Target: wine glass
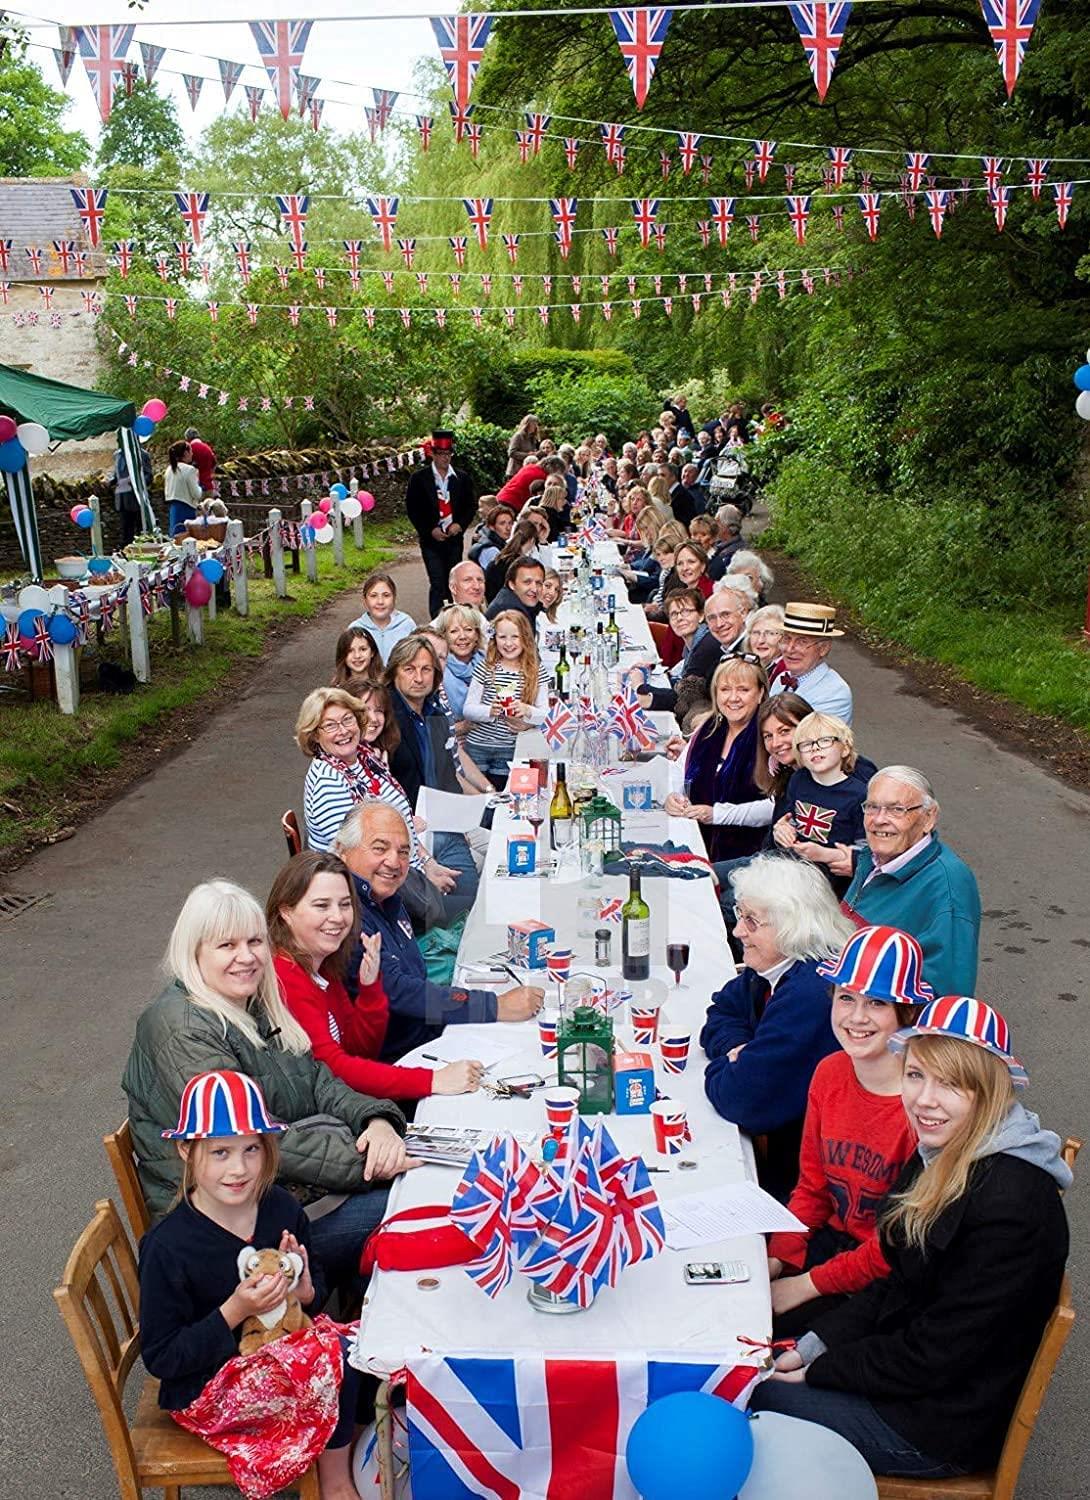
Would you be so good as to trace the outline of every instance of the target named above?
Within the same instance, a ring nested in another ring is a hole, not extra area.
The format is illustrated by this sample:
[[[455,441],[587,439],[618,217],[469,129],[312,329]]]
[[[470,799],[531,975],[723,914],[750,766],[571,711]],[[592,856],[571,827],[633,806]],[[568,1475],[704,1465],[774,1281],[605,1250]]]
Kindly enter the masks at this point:
[[[526,797],[525,817],[532,827],[536,850],[539,846],[539,830],[545,819],[545,813],[543,795],[539,792]]]
[[[666,954],[668,966],[675,976],[675,988],[681,988],[681,975],[688,966],[690,954],[690,945],[686,943],[678,943],[672,942],[667,944]]]

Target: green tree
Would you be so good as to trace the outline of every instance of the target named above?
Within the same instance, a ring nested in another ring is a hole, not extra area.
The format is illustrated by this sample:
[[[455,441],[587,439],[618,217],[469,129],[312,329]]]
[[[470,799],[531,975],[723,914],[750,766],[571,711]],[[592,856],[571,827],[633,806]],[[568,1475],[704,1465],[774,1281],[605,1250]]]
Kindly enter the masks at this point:
[[[90,158],[90,145],[81,132],[64,130],[61,120],[69,105],[64,95],[48,86],[38,68],[26,61],[24,47],[17,39],[7,38],[7,47],[0,52],[0,176],[16,177],[66,175],[83,167]]]
[[[161,94],[155,86],[140,80],[134,84],[131,95],[119,90],[115,96],[110,118],[102,130],[96,160],[98,173],[108,172],[119,165],[148,170],[158,166],[166,157],[176,162],[183,158],[185,141],[173,100]]]

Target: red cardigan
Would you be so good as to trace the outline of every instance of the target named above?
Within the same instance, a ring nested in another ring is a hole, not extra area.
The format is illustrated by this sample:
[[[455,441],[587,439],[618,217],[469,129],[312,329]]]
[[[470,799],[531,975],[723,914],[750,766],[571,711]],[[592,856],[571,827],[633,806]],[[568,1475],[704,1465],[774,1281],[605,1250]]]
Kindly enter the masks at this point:
[[[361,987],[356,1002],[351,1001],[341,981],[331,980],[325,988],[289,956],[279,953],[274,956],[274,966],[285,1004],[310,1037],[314,1057],[352,1088],[371,1097],[395,1099],[421,1099],[433,1093],[434,1072],[429,1068],[394,1065],[375,1060],[385,1038],[389,1004],[380,978],[370,986]]]

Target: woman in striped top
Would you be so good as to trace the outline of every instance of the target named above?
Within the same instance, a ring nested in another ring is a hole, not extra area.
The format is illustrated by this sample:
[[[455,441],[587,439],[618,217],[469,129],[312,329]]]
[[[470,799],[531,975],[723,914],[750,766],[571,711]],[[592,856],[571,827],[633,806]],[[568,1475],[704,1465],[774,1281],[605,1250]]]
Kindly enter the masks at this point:
[[[493,637],[475,671],[465,699],[464,713],[471,726],[465,747],[476,765],[499,786],[505,782],[515,747],[516,733],[543,722],[547,712],[547,688],[529,620],[520,611],[504,610],[493,620]]]

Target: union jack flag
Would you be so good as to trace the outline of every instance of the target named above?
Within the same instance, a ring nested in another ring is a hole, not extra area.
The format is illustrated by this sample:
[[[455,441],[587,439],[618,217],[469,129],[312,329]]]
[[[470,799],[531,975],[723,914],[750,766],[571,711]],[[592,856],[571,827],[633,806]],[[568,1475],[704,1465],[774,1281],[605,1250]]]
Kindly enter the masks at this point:
[[[612,10],[609,14],[634,92],[637,108],[642,109],[660,56],[672,15],[672,10],[643,7],[638,9]]]
[[[566,163],[569,170],[574,170],[576,166],[580,142],[578,138],[564,138],[564,147]]]
[[[448,242],[456,260],[456,264],[460,267],[464,267],[468,243],[467,235],[457,235],[448,237]]]
[[[578,324],[581,320],[581,304],[570,304],[569,308],[573,321]]]
[[[907,185],[911,192],[918,192],[921,186],[930,161],[930,154],[923,152],[906,152],[905,157]]]
[[[271,20],[250,22],[251,31],[276,95],[282,116],[286,120],[290,117],[292,105],[292,97],[312,25],[310,21]]]
[[[100,313],[102,309],[101,301],[97,292],[86,289],[81,293],[84,305],[84,311],[89,314],[96,315]]]
[[[300,319],[301,306],[297,304],[290,304],[287,309],[290,323],[292,327],[298,327]]]
[[[474,160],[478,159],[483,130],[482,124],[476,123],[468,123],[465,128],[465,133],[469,146],[471,156]]]
[[[142,57],[145,79],[148,84],[152,83],[165,54],[166,48],[141,41],[139,46]]]
[[[827,153],[831,166],[831,178],[833,186],[839,188],[843,186],[847,166],[851,163],[854,153],[853,148],[838,146],[827,147]]]
[[[777,143],[769,140],[759,140],[754,142],[754,152],[753,161],[757,171],[758,178],[762,183],[766,180],[768,171],[773,161]]]
[[[759,271],[754,272],[752,283],[749,290],[751,304],[754,305],[758,302],[763,286],[763,273]]]
[[[678,146],[683,175],[689,175],[698,157],[701,138],[700,134],[680,131],[677,135]]]
[[[610,294],[610,276],[607,274],[601,274],[600,279],[601,295],[607,298]]]
[[[399,93],[391,90],[372,88],[374,103],[375,114],[379,130],[384,131],[389,122]]]
[[[746,190],[749,191],[753,187],[756,165],[755,161],[751,157],[743,162],[744,176]]]
[[[416,248],[416,240],[414,236],[409,238],[398,238],[397,244],[407,269],[412,269]],[[387,290],[392,290],[392,276],[391,285]]]
[[[1050,159],[1038,158],[1029,158],[1026,165],[1026,179],[1031,188],[1032,195],[1035,200],[1039,199],[1041,190],[1047,179],[1051,163]]]
[[[662,175],[664,181],[669,179],[672,163],[672,158],[668,152],[664,151],[660,153],[660,167]]]
[[[712,154],[701,155],[701,174],[703,186],[707,186],[711,176],[713,161]]]
[[[710,243],[711,225],[711,221],[697,221],[697,228],[703,249],[708,247]]]
[[[578,209],[578,199],[573,197],[563,197],[549,199],[550,212],[554,222],[557,240],[563,254],[570,249],[574,224]]]
[[[997,232],[1003,232],[1009,205],[1011,187],[1000,184],[993,188],[989,189],[988,198],[994,214]]]
[[[275,195],[283,227],[288,230],[294,247],[298,249],[302,245],[309,206],[309,194]]]
[[[244,64],[222,59],[217,59],[225,100],[225,104],[228,103],[240,79]]]
[[[183,73],[183,80],[191,107],[195,111],[198,103],[204,80],[203,76]]]
[[[613,312],[612,301],[606,300],[600,304],[600,310],[605,321],[611,321]]]
[[[542,725],[542,734],[550,750],[559,750],[575,732],[576,728],[575,716],[566,704],[560,702],[549,709]]]
[[[295,88],[298,114],[301,119],[307,112],[316,96],[320,81],[317,77],[297,73],[295,80]]]
[[[427,152],[430,146],[434,120],[432,116],[424,115],[417,115],[415,119],[420,138],[422,151]]]
[[[481,62],[494,20],[490,15],[461,14],[456,16],[433,17],[431,23],[454,96],[455,103],[462,109],[468,104],[473,82]]]
[[[981,0],[981,7],[1001,68],[1008,96],[1012,95],[1032,32],[1039,12],[1040,0]]]
[[[193,245],[197,245],[201,243],[203,225],[208,212],[210,197],[209,193],[177,192],[173,195],[180,214],[190,233]]]
[[[793,191],[795,186],[796,171],[797,169],[795,165],[785,163],[783,168],[785,187],[789,193]]]
[[[52,240],[53,249],[60,262],[62,274],[67,276],[70,272],[75,246],[74,241],[62,240]]]
[[[462,106],[452,101],[448,105],[452,121],[455,143],[461,143],[465,136],[474,107],[473,105]]]
[[[937,238],[941,237],[944,219],[949,199],[948,190],[929,189],[925,195],[928,212],[933,230]]]
[[[801,245],[805,242],[808,220],[810,212],[811,195],[789,195],[786,199],[788,210],[788,215],[795,233],[797,243]]]
[[[608,254],[612,257],[616,257],[618,250],[618,227],[614,226],[603,227],[601,232],[605,240]]]
[[[842,203],[836,203],[832,205],[832,211],[836,227],[839,233],[844,231],[844,225],[845,205]]]
[[[9,238],[4,239],[0,239],[0,272],[6,272],[10,270],[10,258],[13,245],[13,240]],[[123,242],[128,246],[131,242]]]
[[[618,175],[623,175],[626,160],[626,148],[623,143],[616,148],[613,159]]]
[[[503,310],[504,317],[508,327],[513,329],[515,325],[516,309],[510,306],[506,306]],[[474,315],[474,320],[477,327],[481,328],[481,309],[473,309]]]
[[[416,278],[419,292],[423,295],[426,295],[428,291],[428,272],[416,272]]]
[[[378,133],[378,125],[377,114],[372,106],[365,105],[364,108],[365,119],[368,129],[369,140],[373,143],[376,141]]]
[[[525,165],[530,159],[532,150],[529,132],[524,130],[516,130],[515,133],[518,147],[520,163]]]
[[[619,153],[622,152],[626,126],[620,124],[612,123],[604,123],[599,125],[599,131],[606,154],[606,160],[611,163],[615,162]]]
[[[120,73],[126,96],[131,97],[139,76],[138,65],[133,61],[126,61],[121,64]]]
[[[667,230],[667,224],[655,223],[653,226],[653,232],[657,248],[660,253],[664,253]]]
[[[256,121],[261,108],[265,90],[261,87],[248,84],[244,86],[251,121]]]
[[[38,289],[46,311],[52,310],[55,287],[47,285],[40,285]]]
[[[179,270],[182,275],[188,275],[191,269],[192,247],[188,241],[173,242],[179,265]]]
[[[645,248],[649,245],[651,236],[656,227],[655,222],[659,208],[659,200],[648,198],[631,200],[631,207],[634,220],[639,232],[641,245]]]
[[[612,698],[606,713],[607,731],[618,736],[625,742],[637,745],[644,750],[654,745],[656,737],[652,723],[640,705],[635,691],[627,686],[623,693],[618,693]]]
[[[1002,185],[1002,181],[1005,163],[1002,157],[985,156],[981,158],[983,169],[983,177],[990,194]]]
[[[479,248],[486,249],[488,242],[488,231],[493,209],[493,198],[463,198],[463,203],[471,228],[475,231]]]
[[[290,255],[296,271],[303,273],[306,267],[306,255],[308,246],[306,241],[299,241],[291,246]],[[202,261],[201,266],[203,275],[206,263]]]
[[[516,297],[520,298],[523,294],[524,284],[524,277],[520,274],[512,274],[511,280],[512,282],[512,288]]]
[[[213,323],[217,323],[219,318],[219,305],[218,301],[209,301],[206,305],[210,319]],[[206,395],[208,387],[206,386],[203,389]]]
[[[130,25],[97,25],[99,26],[75,28],[79,48],[95,99],[98,104],[102,121],[106,123],[110,117],[115,86],[122,77],[122,64],[133,39],[134,27]]]
[[[514,266],[517,262],[518,254],[521,236],[518,234],[510,234],[506,233],[501,236],[502,242],[507,253],[510,263]]]
[[[735,199],[731,197],[713,197],[708,200],[711,214],[711,223],[715,226],[720,246],[725,248],[728,243],[730,228],[733,221]]]
[[[534,155],[539,154],[543,140],[551,122],[551,115],[539,113],[525,113],[525,118],[528,134]]]
[[[603,899],[599,904],[597,916],[598,920],[620,924],[623,919],[622,913],[623,901],[621,897]]]
[[[375,309],[372,307],[364,307],[363,312],[366,323],[369,329],[373,330],[375,325]]]
[[[374,225],[380,236],[383,250],[389,252],[392,248],[392,234],[396,224],[399,204],[399,196],[377,195],[367,197],[368,211],[372,217]]]
[[[247,317],[251,327],[256,327],[259,311],[259,305],[255,303],[249,302],[245,304]]]
[[[806,840],[827,845],[836,814],[834,809],[827,809],[808,802],[796,801],[792,819],[793,825],[797,833]]]
[[[760,220],[758,215],[747,215],[746,220],[752,242],[757,242],[759,238],[760,228]]]
[[[796,25],[819,96],[823,100],[828,89],[851,10],[851,4],[844,0],[813,0],[813,3],[791,4],[789,8]]]
[[[1054,195],[1057,218],[1061,230],[1065,228],[1071,204],[1074,186],[1074,182],[1059,182],[1052,185]]]
[[[859,194],[858,199],[868,234],[869,239],[874,242],[877,238],[879,230],[881,194],[873,191]]]
[[[102,224],[109,190],[105,188],[70,188],[71,195],[87,234],[88,240],[92,248],[99,247]]]
[[[632,317],[637,320],[641,318],[642,302],[638,299],[632,301],[630,305],[631,309]]]
[[[278,284],[281,289],[288,289],[290,273],[288,269],[279,263],[275,265],[275,271],[278,280]]]
[[[169,259],[165,253],[159,251],[155,258],[155,265],[156,271],[161,280],[165,281],[169,280],[170,274]]]

